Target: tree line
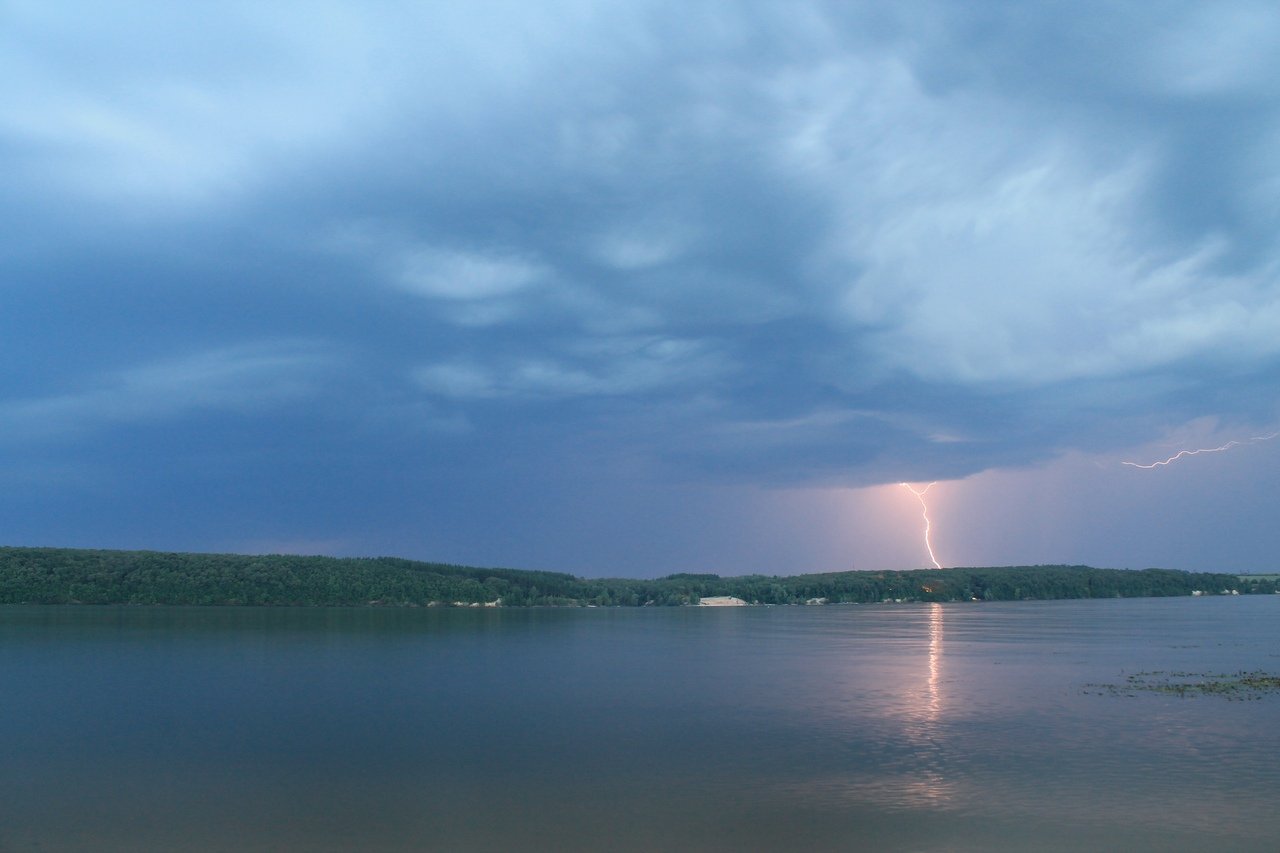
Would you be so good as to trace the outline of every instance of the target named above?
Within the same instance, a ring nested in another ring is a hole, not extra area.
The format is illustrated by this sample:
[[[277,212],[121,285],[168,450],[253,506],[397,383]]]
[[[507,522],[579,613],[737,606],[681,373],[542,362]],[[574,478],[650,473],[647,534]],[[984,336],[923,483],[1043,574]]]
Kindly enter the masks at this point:
[[[0,547],[0,604],[268,605],[273,606],[665,606],[695,604],[705,596],[733,596],[754,604],[863,603],[890,601],[986,601],[1189,595],[1195,593],[1275,593],[1278,577],[1147,569],[1138,571],[1069,566],[992,567],[869,572],[858,571],[782,576],[752,575],[731,577],[683,573],[652,579],[587,579],[560,572],[471,567],[394,558],[340,558],[315,556],[206,554],[49,548]]]

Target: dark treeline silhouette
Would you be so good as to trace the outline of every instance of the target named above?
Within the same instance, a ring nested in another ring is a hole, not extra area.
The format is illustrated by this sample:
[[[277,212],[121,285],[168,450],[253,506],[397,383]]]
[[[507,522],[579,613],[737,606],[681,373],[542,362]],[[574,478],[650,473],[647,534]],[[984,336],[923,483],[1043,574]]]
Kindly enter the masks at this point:
[[[0,551],[0,604],[118,604],[328,606],[471,606],[497,603],[503,606],[665,606],[697,603],[702,597],[733,596],[757,604],[862,603],[889,601],[985,601],[1160,596],[1276,592],[1277,577],[1148,569],[1139,571],[1098,569],[1081,566],[1040,566],[725,577],[712,574],[677,574],[655,579],[586,579],[556,572],[468,567],[395,558],[344,558],[280,555],[250,556],[245,555],[2,547]]]

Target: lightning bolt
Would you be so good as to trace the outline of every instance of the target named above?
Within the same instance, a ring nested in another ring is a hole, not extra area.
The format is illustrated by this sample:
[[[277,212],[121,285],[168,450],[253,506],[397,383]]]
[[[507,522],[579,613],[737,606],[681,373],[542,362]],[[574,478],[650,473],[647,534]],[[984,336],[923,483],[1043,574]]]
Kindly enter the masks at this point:
[[[900,484],[913,494],[919,502],[922,508],[922,515],[925,523],[924,532],[924,542],[933,566],[939,569],[943,568],[935,556],[931,542],[931,523],[928,512],[928,507],[924,496],[937,482],[931,482],[922,489],[918,490],[908,483],[904,482]]]
[[[1137,468],[1148,470],[1168,465],[1183,458],[1204,453],[1213,453],[1222,452],[1236,447],[1270,440],[1280,436],[1280,431],[1276,431],[1269,434],[1252,437],[1243,441],[1231,440],[1217,447],[1182,450],[1166,459],[1148,464],[1143,464],[1126,460],[1120,464]]]

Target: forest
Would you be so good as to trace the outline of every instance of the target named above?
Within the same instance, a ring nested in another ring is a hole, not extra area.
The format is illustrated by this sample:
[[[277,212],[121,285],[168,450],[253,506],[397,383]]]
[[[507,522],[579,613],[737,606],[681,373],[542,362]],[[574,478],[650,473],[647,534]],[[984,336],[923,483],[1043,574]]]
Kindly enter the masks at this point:
[[[671,606],[696,604],[705,596],[735,596],[751,604],[991,601],[1268,593],[1277,592],[1277,576],[1198,573],[1162,569],[1122,570],[1058,565],[722,577],[715,574],[673,574],[654,579],[584,578],[558,572],[460,566],[389,557],[345,558],[315,556],[179,553],[51,548],[0,547],[0,604],[95,604],[244,606]]]

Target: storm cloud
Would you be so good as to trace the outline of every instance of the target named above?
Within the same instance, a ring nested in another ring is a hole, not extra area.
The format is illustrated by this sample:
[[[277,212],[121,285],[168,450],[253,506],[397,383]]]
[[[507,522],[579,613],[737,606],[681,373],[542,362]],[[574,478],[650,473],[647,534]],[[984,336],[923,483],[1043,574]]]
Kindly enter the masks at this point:
[[[800,512],[776,505],[879,484],[1001,476],[1083,458],[1111,460],[1152,442],[1254,434],[1276,423],[1280,366],[1280,15],[1270,4],[690,3],[464,4],[7,4],[0,12],[0,200],[7,232],[0,244],[0,347],[10,368],[0,389],[0,453],[20,491],[5,498],[6,542],[237,549],[313,541],[322,550],[638,573],[676,568],[841,569],[861,552],[838,536],[814,551],[794,542]],[[777,550],[743,548],[741,528],[763,514]],[[1129,558],[1083,539],[1078,553],[1112,565]],[[1077,555],[1058,543],[1039,560],[1048,561]]]

